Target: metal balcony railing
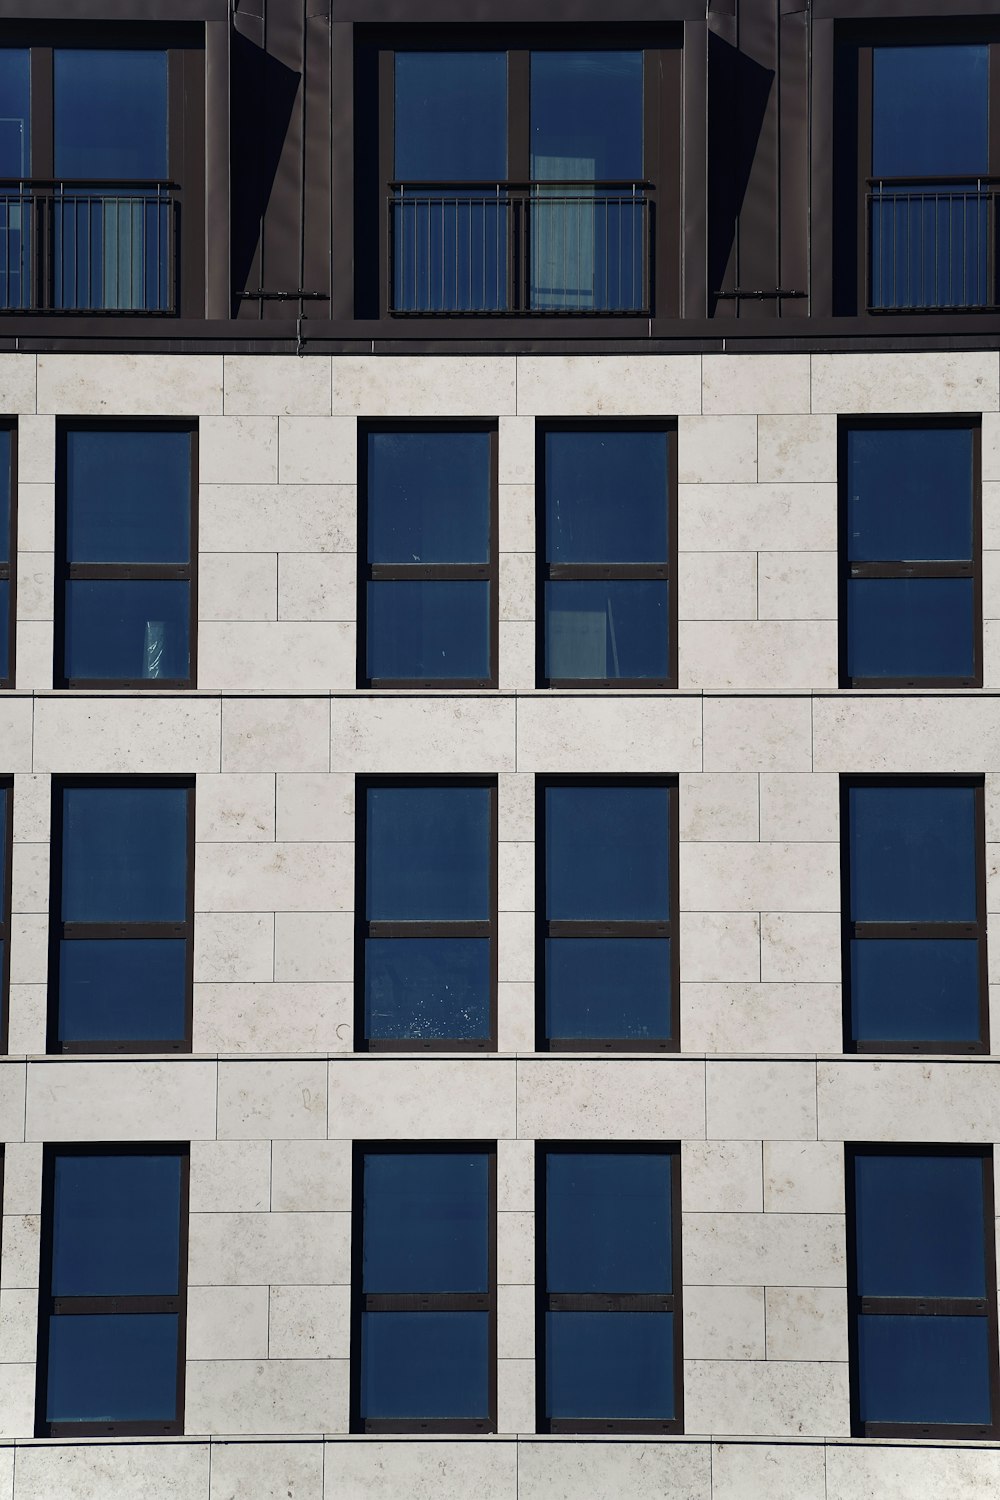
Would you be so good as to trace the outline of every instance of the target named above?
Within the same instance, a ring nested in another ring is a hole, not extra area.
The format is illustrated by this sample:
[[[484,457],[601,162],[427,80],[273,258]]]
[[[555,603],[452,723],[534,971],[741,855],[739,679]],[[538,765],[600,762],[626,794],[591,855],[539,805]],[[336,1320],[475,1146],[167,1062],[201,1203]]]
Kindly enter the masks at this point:
[[[1000,178],[979,177],[958,179],[879,178],[868,180],[866,200],[869,311],[988,310],[997,309],[996,256],[996,200]]]
[[[176,307],[176,249],[178,206],[174,185],[163,182],[129,181],[80,182],[0,179],[0,312],[173,313]]]
[[[638,314],[650,312],[651,218],[648,183],[549,181],[528,183],[392,183],[388,203],[388,305],[392,314],[491,315],[581,315]]]

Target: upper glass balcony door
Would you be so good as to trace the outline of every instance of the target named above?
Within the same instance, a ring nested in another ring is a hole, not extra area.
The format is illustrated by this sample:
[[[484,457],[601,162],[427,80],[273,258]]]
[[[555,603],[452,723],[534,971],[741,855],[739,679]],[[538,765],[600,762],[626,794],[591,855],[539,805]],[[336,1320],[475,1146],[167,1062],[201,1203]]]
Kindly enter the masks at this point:
[[[985,44],[877,46],[872,49],[871,175],[868,186],[869,307],[873,310],[980,309],[995,305],[995,187],[989,176],[989,46]]]
[[[395,313],[624,313],[645,311],[649,303],[649,205],[643,177],[644,56],[642,50],[498,51],[402,51],[394,53],[393,164],[390,197],[390,308]]]

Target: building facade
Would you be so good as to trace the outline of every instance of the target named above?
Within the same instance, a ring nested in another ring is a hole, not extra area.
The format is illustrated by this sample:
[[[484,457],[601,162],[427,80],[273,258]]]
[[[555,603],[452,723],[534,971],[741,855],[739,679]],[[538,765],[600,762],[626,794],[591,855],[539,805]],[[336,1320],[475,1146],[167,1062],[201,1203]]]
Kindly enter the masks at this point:
[[[1000,1487],[995,1176],[1000,1130],[997,904],[1000,839],[1000,299],[995,208],[1000,177],[1000,0],[779,0],[21,0],[0,0],[0,788],[3,805],[0,1319],[0,1497],[9,1500],[844,1500],[979,1499]]]

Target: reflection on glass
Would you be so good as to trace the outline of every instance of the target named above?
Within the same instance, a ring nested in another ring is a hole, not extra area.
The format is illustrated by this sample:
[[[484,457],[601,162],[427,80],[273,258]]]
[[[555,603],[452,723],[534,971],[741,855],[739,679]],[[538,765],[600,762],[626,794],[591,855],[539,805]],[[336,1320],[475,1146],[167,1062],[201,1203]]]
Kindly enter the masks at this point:
[[[858,1286],[860,1296],[953,1297],[981,1298],[987,1295],[983,1224],[983,1162],[980,1156],[862,1153],[855,1158]]]
[[[412,432],[382,431],[368,433],[368,560],[377,564],[401,564],[486,563],[489,558],[490,466],[490,434],[486,432],[425,430]]]
[[[66,480],[67,554],[73,563],[147,563],[182,564],[190,561],[191,432],[162,429],[99,428],[70,430],[66,434]]]
[[[529,299],[532,308],[558,310],[626,310],[643,306],[644,207],[641,193],[632,190],[642,179],[643,157],[642,121],[643,111],[642,53],[638,51],[532,52],[530,60],[531,182],[559,184],[533,187],[531,210],[532,279]],[[626,189],[596,188],[594,183],[623,182]]]
[[[851,786],[849,794],[851,894],[851,916],[854,921],[976,921],[976,792],[972,786],[873,784]]]
[[[973,1316],[867,1316],[858,1318],[858,1364],[860,1417],[865,1422],[987,1424],[991,1421],[988,1318]]]
[[[395,52],[395,179],[402,182],[503,181],[506,176],[507,128],[506,122],[507,60],[504,51]]]
[[[74,579],[65,584],[65,677],[79,681],[146,680],[153,679],[186,680],[190,675],[189,618],[189,585],[188,581]]]
[[[546,909],[549,920],[669,920],[669,793],[665,787],[556,785],[545,788],[546,836]]]
[[[668,556],[668,456],[670,435],[662,431],[602,430],[588,431],[557,431],[545,433],[546,551],[548,563],[665,563]]]
[[[134,1040],[169,1041],[184,1038],[186,1017],[186,943],[183,939],[145,940],[68,940],[60,943],[58,1033],[60,1041]]]
[[[431,1152],[404,1153],[381,1152],[366,1154],[364,1170],[364,1248],[363,1285],[365,1293],[474,1293],[488,1290],[488,1184],[489,1162],[485,1153]]]
[[[612,1313],[574,1311],[546,1313],[546,1407],[550,1419],[668,1419],[674,1416],[673,1343],[673,1313],[616,1312]]]
[[[656,580],[617,580],[603,581],[562,580],[545,583],[546,633],[546,677],[551,681],[665,678],[668,673],[668,582]]]
[[[671,1036],[670,939],[627,939],[573,938],[545,940],[546,1036],[561,1039],[591,1038],[602,1039],[665,1040]]]
[[[444,1039],[449,1038],[487,1038],[490,1031],[491,962],[489,939],[438,938],[368,939],[365,944],[365,999],[366,1035],[370,1038]]]
[[[420,679],[454,681],[487,681],[490,676],[490,585],[487,581],[449,580],[380,581],[367,583],[367,677],[375,682]]]
[[[52,1295],[58,1297],[120,1295],[173,1295],[178,1289],[181,1161],[175,1154],[125,1154],[96,1156],[61,1154],[55,1160],[52,1268]]]
[[[30,177],[30,54],[27,48],[0,48],[0,177],[18,180]],[[31,291],[30,280],[31,256],[30,227],[30,206],[19,185],[0,189],[0,308],[20,309],[30,306]]]
[[[853,578],[848,580],[847,673],[853,678],[910,678],[915,680],[941,678],[972,678],[975,670],[974,588],[972,578]]]
[[[847,435],[848,492],[848,557],[853,561],[971,560],[973,544],[973,432],[967,428],[864,427],[851,428]]]
[[[485,1419],[490,1411],[488,1370],[489,1342],[488,1313],[482,1312],[429,1311],[425,1312],[365,1312],[362,1316],[362,1347],[361,1416],[370,1419]]]
[[[366,915],[368,920],[488,920],[490,907],[490,791],[485,787],[419,785],[406,787],[380,786],[367,789],[367,886]]]
[[[176,1418],[177,1392],[178,1315],[164,1314],[96,1314],[53,1317],[48,1324],[48,1375],[45,1418],[47,1422],[169,1422]]]
[[[61,918],[65,922],[120,922],[185,921],[186,914],[187,816],[188,792],[179,786],[70,786],[63,789],[62,888]]]
[[[884,941],[868,939],[851,943],[851,991],[852,1035],[855,1040],[975,1042],[980,1036],[979,944],[975,940],[953,941],[895,939]]]
[[[552,1150],[547,1155],[546,1279],[548,1293],[670,1293],[672,1289],[671,1260],[671,1158],[663,1153],[581,1153]]]

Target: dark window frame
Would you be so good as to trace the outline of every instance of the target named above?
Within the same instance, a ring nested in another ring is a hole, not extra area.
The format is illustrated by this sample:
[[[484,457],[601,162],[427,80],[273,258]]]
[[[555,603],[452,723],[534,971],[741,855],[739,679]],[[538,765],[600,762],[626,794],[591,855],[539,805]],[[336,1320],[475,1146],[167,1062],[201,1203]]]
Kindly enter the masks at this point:
[[[12,924],[12,870],[13,848],[14,780],[13,775],[0,776],[0,793],[6,800],[6,815],[2,850],[4,891],[0,907],[0,942],[3,946],[3,956],[0,962],[0,985],[2,989],[2,1003],[0,1007],[0,1055],[9,1053],[10,996],[10,955]],[[2,1151],[0,1151],[0,1170],[2,1170]]]
[[[679,876],[679,778],[675,775],[641,774],[637,775],[605,774],[601,775],[561,774],[535,777],[535,895],[536,1051],[543,1052],[591,1052],[664,1053],[680,1051]],[[667,921],[592,920],[550,921],[547,915],[546,856],[547,836],[546,789],[559,786],[586,788],[611,787],[651,787],[665,790],[668,794],[670,915]],[[554,1038],[546,1035],[546,939],[551,938],[670,938],[671,1036],[665,1039],[613,1038]]]
[[[188,1290],[188,1253],[190,1218],[189,1193],[190,1143],[166,1142],[144,1143],[73,1142],[69,1143],[46,1143],[43,1148],[40,1279],[35,1412],[35,1436],[59,1438],[119,1436],[178,1436],[184,1433],[184,1405],[186,1370],[186,1325]],[[180,1158],[178,1289],[177,1295],[55,1297],[50,1293],[54,1243],[55,1163],[58,1156],[149,1156],[153,1154]],[[53,1317],[77,1314],[177,1313],[178,1321],[177,1382],[176,1418],[170,1422],[123,1421],[101,1422],[48,1422],[46,1416],[49,1355],[49,1328]]]
[[[992,1146],[973,1144],[946,1144],[866,1142],[845,1144],[848,1318],[851,1430],[856,1437],[905,1439],[944,1438],[957,1440],[996,1439],[1000,1432],[1000,1358],[998,1354],[997,1292]],[[903,1297],[862,1298],[858,1291],[856,1160],[860,1156],[980,1157],[983,1165],[983,1220],[986,1299],[919,1298]],[[976,1424],[863,1422],[860,1413],[858,1322],[866,1313],[934,1316],[961,1315],[956,1304],[967,1304],[964,1315],[986,1316],[988,1323],[990,1398],[994,1421],[989,1427]]]
[[[839,572],[838,612],[839,686],[845,687],[885,689],[904,688],[958,688],[983,687],[982,512],[982,436],[980,415],[929,415],[923,416],[839,416],[838,421],[838,494]],[[963,430],[972,436],[972,555],[968,563],[961,561],[914,561],[888,560],[851,562],[849,555],[848,494],[848,440],[851,430],[888,428],[900,430]],[[966,578],[973,579],[973,625],[974,671],[970,676],[956,677],[924,676],[878,677],[852,677],[847,673],[849,586],[851,579],[877,579]]]
[[[497,776],[457,775],[393,775],[389,776],[357,775],[355,782],[355,1051],[377,1053],[486,1052],[497,1051],[498,1021],[498,791]],[[369,921],[366,914],[367,846],[367,790],[382,787],[412,788],[417,787],[472,787],[487,790],[490,795],[490,915],[488,920],[435,921]],[[366,1035],[365,1012],[366,975],[365,944],[368,937],[394,938],[453,937],[489,938],[490,944],[490,1036],[483,1038],[370,1038]]]
[[[68,689],[150,691],[196,688],[197,684],[198,620],[199,498],[199,426],[198,419],[110,418],[58,418],[56,424],[56,505],[54,635],[54,686]],[[113,563],[73,563],[68,556],[67,438],[69,433],[91,431],[123,431],[148,432],[152,430],[182,432],[190,435],[189,560],[186,564]],[[66,584],[73,580],[177,581],[189,584],[189,674],[183,678],[73,678],[66,676]]]
[[[676,688],[678,684],[678,611],[677,588],[678,566],[678,424],[676,418],[582,419],[538,418],[535,430],[536,500],[536,684],[537,688],[595,689],[636,689]],[[667,557],[663,563],[625,563],[557,564],[548,562],[546,471],[546,436],[551,433],[591,432],[598,430],[612,432],[655,432],[667,435]],[[661,678],[547,678],[545,656],[547,628],[545,582],[563,580],[601,581],[606,580],[664,581],[668,584],[667,655],[668,674]]]
[[[431,419],[361,420],[358,424],[358,643],[357,684],[359,688],[410,689],[497,688],[499,680],[498,651],[499,623],[498,423],[496,419]],[[371,563],[368,554],[368,525],[370,509],[367,436],[375,433],[480,432],[490,437],[489,482],[489,558],[487,563],[407,564]],[[486,581],[489,587],[489,676],[484,678],[371,678],[367,676],[368,622],[367,583],[382,581],[447,581]]]
[[[192,1052],[193,1018],[195,826],[196,777],[191,776],[161,776],[79,775],[52,777],[49,946],[46,1049],[49,1054],[158,1053],[188,1053]],[[186,914],[184,922],[69,923],[62,921],[63,815],[63,790],[76,787],[130,788],[138,787],[183,789],[186,793]],[[185,971],[185,1031],[182,1039],[166,1039],[65,1041],[59,1037],[60,945],[62,940],[180,939],[186,940]]]
[[[10,447],[10,522],[8,544],[8,559],[6,563],[0,562],[0,581],[8,581],[8,668],[6,676],[0,676],[0,690],[14,688],[16,680],[16,656],[17,534],[18,466],[18,423],[16,417],[0,421],[0,428],[9,433]]]
[[[985,790],[983,775],[875,775],[843,774],[840,779],[840,827],[843,1012],[843,1046],[845,1053],[874,1053],[981,1054],[990,1052],[989,1029],[988,934],[986,872]],[[975,922],[854,922],[851,917],[850,842],[849,798],[851,789],[858,786],[949,788],[968,788],[974,790],[976,834],[976,902],[977,918]],[[851,1033],[851,942],[858,939],[928,939],[937,938],[957,937],[978,940],[978,957],[980,1037],[976,1042],[929,1040],[854,1039]]]
[[[180,317],[199,319],[205,316],[206,263],[205,252],[206,211],[205,24],[126,18],[111,19],[106,12],[100,21],[17,21],[5,23],[4,47],[30,49],[31,181],[54,184],[54,123],[53,50],[61,48],[96,50],[163,50],[167,53],[168,147],[168,184],[178,209],[172,224],[174,268],[173,311],[104,309],[89,311],[29,308],[4,310],[2,316],[119,319],[123,316],[155,321]]]
[[[680,24],[658,19],[645,24],[595,24],[575,19],[573,25],[511,23],[455,26],[446,24],[356,28],[356,97],[377,96],[365,118],[356,120],[357,140],[371,128],[378,144],[358,155],[355,265],[361,265],[374,247],[372,213],[378,212],[378,288],[363,270],[356,283],[356,297],[374,313],[387,324],[426,319],[433,323],[449,319],[470,322],[481,319],[500,333],[502,322],[521,318],[533,327],[548,321],[594,322],[594,336],[607,321],[679,316],[683,237],[682,154],[683,32]],[[394,179],[394,56],[396,51],[504,50],[508,59],[507,112],[508,184],[527,184],[530,180],[530,52],[537,50],[576,51],[605,50],[641,50],[643,54],[643,159],[652,247],[648,265],[650,307],[645,312],[530,312],[517,306],[498,313],[392,312],[389,306],[389,226],[384,199]],[[374,171],[375,185],[365,178]]]
[[[627,1142],[538,1140],[535,1144],[536,1370],[536,1431],[544,1434],[681,1434],[684,1430],[683,1286],[680,1145],[659,1140]],[[671,1158],[671,1283],[674,1290],[669,1294],[618,1293],[588,1294],[550,1293],[547,1287],[547,1157],[550,1152],[585,1155],[620,1155],[653,1154]],[[676,1416],[669,1420],[631,1419],[550,1419],[545,1411],[547,1357],[545,1335],[546,1311],[591,1311],[662,1311],[674,1314],[673,1368]]]
[[[497,1148],[495,1140],[453,1140],[399,1141],[380,1139],[354,1141],[352,1147],[352,1212],[350,1378],[350,1431],[354,1433],[411,1434],[483,1434],[497,1432]],[[384,1154],[417,1156],[483,1154],[488,1160],[487,1202],[488,1286],[487,1293],[445,1293],[365,1294],[363,1279],[364,1233],[364,1160],[367,1155]],[[365,1419],[361,1414],[362,1364],[362,1314],[367,1311],[423,1311],[485,1311],[489,1315],[488,1386],[490,1413],[486,1419]]]

